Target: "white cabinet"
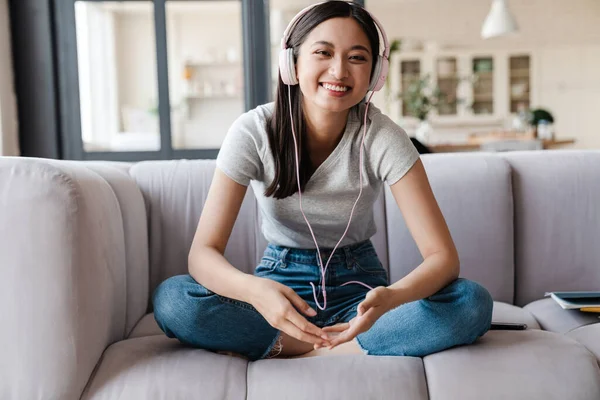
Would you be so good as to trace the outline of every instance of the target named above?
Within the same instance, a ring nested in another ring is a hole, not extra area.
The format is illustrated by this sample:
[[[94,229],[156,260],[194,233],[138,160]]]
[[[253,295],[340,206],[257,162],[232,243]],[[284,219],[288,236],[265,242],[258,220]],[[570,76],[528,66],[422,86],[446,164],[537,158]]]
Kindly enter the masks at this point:
[[[492,126],[502,127],[512,114],[516,113],[520,105],[529,108],[532,104],[533,84],[532,51],[457,51],[441,50],[433,52],[399,52],[392,56],[389,76],[391,93],[388,111],[393,119],[409,125],[416,125],[417,119],[409,115],[407,107],[398,96],[415,77],[430,75],[430,87],[438,87],[446,96],[446,104],[438,110],[430,113],[429,122],[440,127],[467,126],[477,127]]]

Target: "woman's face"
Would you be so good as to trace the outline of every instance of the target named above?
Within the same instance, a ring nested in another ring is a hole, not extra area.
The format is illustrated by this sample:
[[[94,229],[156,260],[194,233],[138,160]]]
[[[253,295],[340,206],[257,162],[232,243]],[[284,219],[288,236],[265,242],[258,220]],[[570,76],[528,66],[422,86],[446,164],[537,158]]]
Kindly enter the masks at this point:
[[[305,102],[310,102],[322,109],[334,112],[346,110],[359,103],[367,93],[372,65],[372,53],[368,38],[360,26],[354,19],[349,17],[328,19],[317,26],[309,33],[300,48],[296,64],[296,71]]]

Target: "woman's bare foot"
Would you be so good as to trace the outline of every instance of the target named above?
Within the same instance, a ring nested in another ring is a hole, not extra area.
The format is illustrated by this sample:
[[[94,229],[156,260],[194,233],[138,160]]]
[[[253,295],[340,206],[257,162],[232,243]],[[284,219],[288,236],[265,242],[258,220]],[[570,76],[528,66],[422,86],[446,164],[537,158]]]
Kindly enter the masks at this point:
[[[327,348],[321,348],[314,350],[314,349],[304,354],[288,357],[289,358],[302,358],[320,356],[342,355],[347,354],[364,354],[359,346],[353,339],[352,341],[340,344],[331,350]]]
[[[281,335],[281,340],[282,348],[280,353],[272,358],[302,358],[318,356],[324,356],[348,354],[364,354],[355,340],[349,342],[343,343],[330,350],[327,348],[320,348],[315,350],[312,344],[300,341],[282,332]],[[219,354],[242,358],[243,359],[248,360],[248,358],[238,353],[227,351],[215,351]]]
[[[281,352],[273,358],[288,358],[304,354],[314,349],[313,344],[301,341],[295,338],[288,335],[284,332],[281,332],[280,337],[281,348]]]
[[[265,358],[288,358],[308,353],[314,348],[313,344],[301,341],[288,335],[282,331],[277,342],[271,351],[271,354]],[[216,353],[225,355],[236,356],[247,360],[247,358],[237,353],[226,351],[216,351]]]

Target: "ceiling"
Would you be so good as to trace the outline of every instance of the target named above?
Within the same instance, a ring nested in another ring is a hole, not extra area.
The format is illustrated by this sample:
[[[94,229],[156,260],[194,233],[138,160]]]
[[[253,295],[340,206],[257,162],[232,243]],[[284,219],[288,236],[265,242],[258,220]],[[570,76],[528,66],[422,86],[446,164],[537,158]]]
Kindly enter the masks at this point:
[[[441,47],[456,48],[500,48],[510,46],[556,46],[590,44],[600,44],[600,0],[508,0],[509,7],[516,19],[520,29],[518,36],[484,41],[480,37],[481,26],[490,8],[491,0],[365,0],[366,6],[383,24],[390,38],[413,38],[419,41],[433,42]],[[241,4],[238,0],[226,1],[202,1],[166,1],[168,14],[180,12],[206,14],[241,13]],[[121,13],[152,13],[153,9],[151,0],[141,2],[116,2],[94,3],[105,9]],[[270,0],[270,11],[281,10],[286,16],[316,2],[312,0]]]

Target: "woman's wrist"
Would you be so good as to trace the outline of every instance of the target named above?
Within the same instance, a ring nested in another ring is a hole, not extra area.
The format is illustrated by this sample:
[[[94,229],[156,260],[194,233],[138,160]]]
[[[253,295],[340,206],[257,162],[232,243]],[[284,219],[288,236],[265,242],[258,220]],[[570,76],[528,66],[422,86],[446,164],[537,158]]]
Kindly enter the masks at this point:
[[[243,297],[241,300],[247,303],[252,305],[256,296],[260,295],[257,286],[257,284],[261,278],[254,275],[249,274],[245,274],[240,284],[242,288],[241,292]]]

